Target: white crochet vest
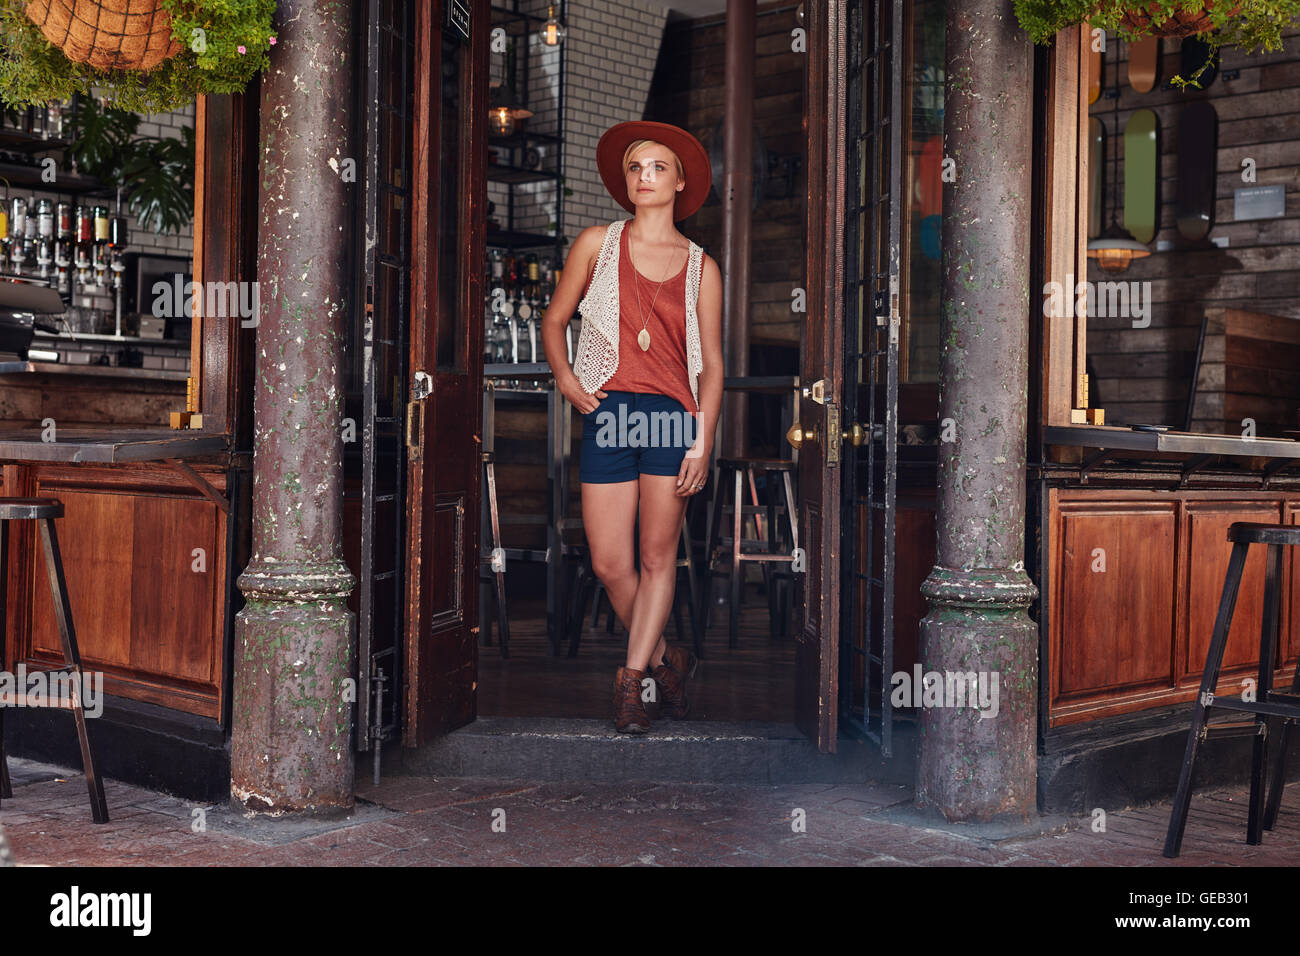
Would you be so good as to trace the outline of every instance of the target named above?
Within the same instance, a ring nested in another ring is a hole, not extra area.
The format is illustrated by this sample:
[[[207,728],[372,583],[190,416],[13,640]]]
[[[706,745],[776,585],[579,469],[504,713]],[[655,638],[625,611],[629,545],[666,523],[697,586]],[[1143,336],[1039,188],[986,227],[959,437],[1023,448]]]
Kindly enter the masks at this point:
[[[584,391],[591,395],[615,374],[619,363],[619,253],[621,232],[629,219],[611,222],[606,232],[589,288],[578,306],[583,320],[573,369]],[[699,411],[697,376],[703,367],[698,321],[697,307],[702,271],[703,249],[694,242],[690,243],[685,285],[687,368],[692,394]]]

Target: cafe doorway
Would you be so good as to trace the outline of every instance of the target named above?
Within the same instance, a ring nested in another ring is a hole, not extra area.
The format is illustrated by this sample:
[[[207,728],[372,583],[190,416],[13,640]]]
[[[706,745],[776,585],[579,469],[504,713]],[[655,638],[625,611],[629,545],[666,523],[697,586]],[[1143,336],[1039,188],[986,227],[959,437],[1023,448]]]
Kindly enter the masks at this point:
[[[375,0],[366,6],[369,81],[364,96],[366,176],[358,217],[367,238],[357,268],[361,309],[352,331],[350,413],[358,425],[347,503],[349,561],[359,573],[358,749],[375,757],[398,742],[417,748],[483,716],[609,720],[610,685],[627,640],[604,606],[583,602],[577,655],[557,654],[554,627],[560,604],[547,598],[548,578],[567,580],[571,570],[548,534],[581,543],[577,451],[565,461],[572,497],[558,527],[505,520],[512,510],[545,514],[555,475],[523,453],[524,438],[551,433],[547,413],[502,399],[507,388],[486,389],[491,324],[489,243],[528,230],[504,228],[498,186],[517,168],[506,148],[512,136],[489,128],[494,62],[489,24],[508,17],[485,2],[469,4],[469,21],[450,20],[442,3],[406,8]],[[763,575],[751,569],[734,648],[728,644],[727,605],[713,603],[693,720],[796,725],[825,753],[837,750],[842,469],[822,449],[792,448],[789,426],[799,421],[823,430],[837,410],[843,378],[843,196],[845,146],[841,124],[827,120],[846,107],[831,64],[848,34],[827,12],[789,3],[764,5],[756,19],[755,138],[761,157],[752,212],[754,270],[748,379],[735,384],[749,392],[753,455],[797,460],[797,528],[809,564],[780,607],[768,602]],[[720,155],[722,125],[719,110],[692,112],[681,83],[697,90],[706,74],[721,95],[723,77],[705,66],[722,58],[722,17],[680,20],[665,14],[661,36],[647,49],[646,108],[630,117],[595,99],[590,124],[568,123],[571,133],[548,144],[563,155],[563,203],[543,225],[568,242],[586,225],[626,217],[610,203],[594,171],[594,140],[611,123],[644,116],[693,129]],[[484,406],[496,402],[492,446],[498,503],[508,570],[509,655],[502,654],[495,606],[480,614],[480,588],[493,587],[486,506]],[[722,205],[715,194],[682,229],[721,263]],[[691,614],[683,603],[680,632],[670,618],[667,638],[693,644]],[[706,512],[703,501],[687,527],[702,558]],[[498,377],[528,381],[527,362],[516,362],[520,373]],[[555,116],[573,117],[559,107],[573,90],[558,93]],[[807,300],[804,312],[792,314],[794,292]],[[541,560],[523,560],[511,550],[540,552]],[[832,382],[833,397],[809,386]]]

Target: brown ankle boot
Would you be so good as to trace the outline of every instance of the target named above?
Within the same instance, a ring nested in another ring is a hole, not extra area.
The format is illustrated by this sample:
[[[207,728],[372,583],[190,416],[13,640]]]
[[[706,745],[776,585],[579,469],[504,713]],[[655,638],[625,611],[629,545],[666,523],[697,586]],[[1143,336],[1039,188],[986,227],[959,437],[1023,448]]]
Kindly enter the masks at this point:
[[[641,696],[642,682],[647,672],[620,666],[616,674],[614,692],[614,717],[616,730],[621,733],[643,733],[649,730],[650,724]]]
[[[651,672],[657,684],[661,710],[661,716],[671,719],[685,719],[689,709],[689,702],[686,691],[687,680],[693,675],[699,660],[689,651],[669,645],[663,657],[668,662],[653,668]]]
[[[695,654],[691,650],[667,643],[664,657],[669,666],[688,679],[694,677],[699,661]]]

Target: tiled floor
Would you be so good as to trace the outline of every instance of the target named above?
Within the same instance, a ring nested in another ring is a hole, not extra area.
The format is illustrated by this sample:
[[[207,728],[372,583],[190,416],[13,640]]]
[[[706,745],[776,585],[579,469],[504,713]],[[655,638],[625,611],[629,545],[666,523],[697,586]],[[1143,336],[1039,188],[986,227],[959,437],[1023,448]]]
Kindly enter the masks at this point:
[[[1259,847],[1246,846],[1244,789],[1196,794],[1180,859],[1168,862],[1161,855],[1169,804],[1109,813],[1104,831],[1094,832],[1091,818],[1038,821],[1019,835],[923,822],[904,788],[870,785],[740,786],[558,783],[536,784],[413,776],[388,777],[379,787],[360,785],[356,814],[338,822],[248,821],[224,807],[203,806],[110,781],[106,787],[112,822],[101,827],[90,824],[84,779],[25,761],[13,761],[15,797],[0,809],[0,821],[19,865],[454,865],[585,864],[608,865],[943,865],[1272,866],[1300,864],[1300,784],[1288,788],[1277,827]]]

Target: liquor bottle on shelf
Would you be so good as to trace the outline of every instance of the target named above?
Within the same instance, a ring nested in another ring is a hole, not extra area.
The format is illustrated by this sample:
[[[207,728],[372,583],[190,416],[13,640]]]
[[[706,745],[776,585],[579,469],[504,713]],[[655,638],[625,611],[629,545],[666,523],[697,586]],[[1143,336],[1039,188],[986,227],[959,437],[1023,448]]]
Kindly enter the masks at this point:
[[[56,288],[62,296],[66,297],[71,295],[71,268],[73,260],[73,208],[70,203],[62,202],[56,205],[55,224],[54,263],[56,270]]]
[[[109,252],[110,230],[109,212],[107,206],[95,206],[93,210],[93,225],[94,233],[91,251],[91,265],[94,272],[94,285],[101,289],[105,289],[109,262]]]
[[[516,309],[518,333],[520,340],[517,361],[522,362],[531,362],[536,361],[536,340],[534,322],[534,312],[531,304],[527,298],[519,298]]]
[[[90,285],[91,251],[93,244],[93,212],[90,207],[78,206],[75,211],[75,233],[73,250],[74,264],[77,271],[77,282],[80,287]]]
[[[10,201],[9,225],[11,240],[11,260],[15,274],[22,275],[23,271],[23,265],[27,258],[26,241],[26,230],[28,206],[27,200],[22,197],[13,197]]]
[[[54,206],[51,200],[43,198],[35,201],[36,238],[35,247],[35,259],[39,268],[39,276],[43,279],[49,278],[49,269],[54,257]]]
[[[536,298],[536,288],[540,280],[540,268],[536,253],[529,252],[525,260],[527,283],[526,294],[527,298],[532,299]]]
[[[9,229],[9,202],[7,194],[5,198],[0,204],[0,272],[6,272],[9,268],[11,245]],[[4,113],[0,112],[0,120]]]
[[[124,257],[125,249],[129,242],[129,231],[127,221],[121,214],[119,193],[117,214],[110,220],[109,239],[107,247],[109,254],[109,268],[112,274],[112,285],[114,292],[115,322],[115,335],[120,337],[122,333],[122,298],[123,276],[125,269]]]

